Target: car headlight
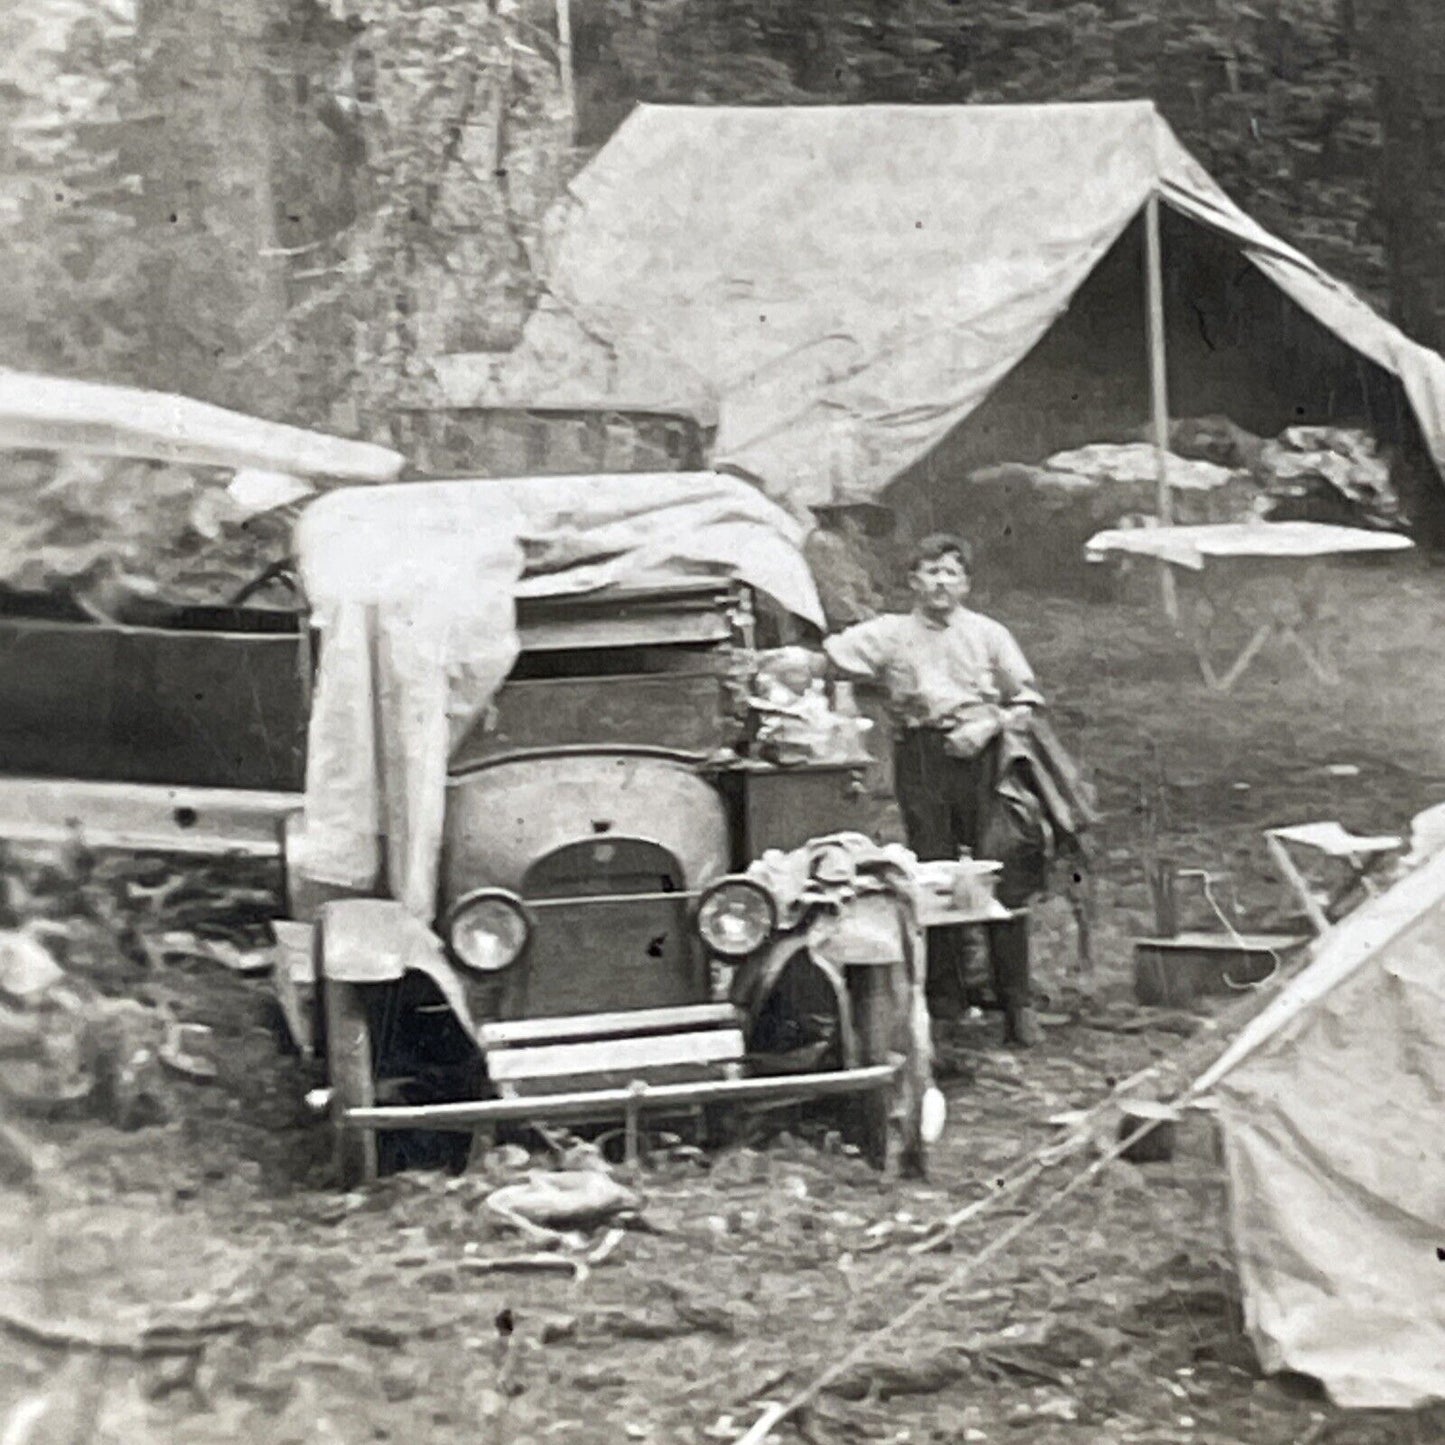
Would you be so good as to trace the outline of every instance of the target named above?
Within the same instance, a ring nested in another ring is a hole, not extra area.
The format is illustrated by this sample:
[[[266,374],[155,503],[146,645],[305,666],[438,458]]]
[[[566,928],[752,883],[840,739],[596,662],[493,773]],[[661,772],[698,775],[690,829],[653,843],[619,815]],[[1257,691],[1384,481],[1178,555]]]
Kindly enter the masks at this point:
[[[724,879],[704,894],[698,907],[697,926],[700,935],[709,948],[725,957],[742,957],[758,949],[771,934],[776,924],[776,909],[772,896],[761,886],[743,879]]]
[[[448,912],[445,928],[447,940],[458,961],[466,968],[479,972],[496,972],[513,964],[524,950],[531,933],[530,920],[520,899],[504,890],[484,889],[465,895]]]

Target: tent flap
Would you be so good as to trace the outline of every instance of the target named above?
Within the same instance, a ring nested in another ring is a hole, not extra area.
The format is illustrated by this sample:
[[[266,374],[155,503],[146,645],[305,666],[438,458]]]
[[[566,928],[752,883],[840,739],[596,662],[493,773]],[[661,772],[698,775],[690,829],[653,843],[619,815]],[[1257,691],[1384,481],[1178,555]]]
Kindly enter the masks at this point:
[[[1445,1109],[1445,854],[1436,854],[1390,890],[1368,902],[1324,938],[1318,956],[1248,1028],[1191,1092],[1215,1088],[1224,1136],[1234,1240],[1245,1297],[1247,1327],[1267,1370],[1290,1369],[1319,1379],[1337,1403],[1350,1407],[1413,1407],[1445,1398],[1445,1300],[1437,1251],[1445,1241],[1445,1153],[1438,1142]]]

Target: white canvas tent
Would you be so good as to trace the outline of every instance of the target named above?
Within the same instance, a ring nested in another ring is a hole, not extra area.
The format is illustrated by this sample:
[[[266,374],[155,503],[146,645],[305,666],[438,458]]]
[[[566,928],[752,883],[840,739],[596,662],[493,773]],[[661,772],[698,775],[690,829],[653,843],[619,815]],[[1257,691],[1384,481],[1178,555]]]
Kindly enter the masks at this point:
[[[1401,386],[1436,468],[1445,464],[1445,360],[1411,342],[1343,286],[1243,214],[1188,154],[1149,102],[1047,106],[638,107],[581,174],[550,219],[545,262],[546,291],[516,350],[504,355],[443,358],[438,368],[455,404],[640,409],[688,412],[717,430],[712,463],[745,469],[781,500],[806,505],[872,500],[976,411],[1052,328],[1101,261],[1156,194],[1169,212],[1222,237],[1311,318]]]
[[[1235,1249],[1244,1292],[1246,1327],[1267,1371],[1291,1370],[1320,1379],[1338,1405],[1350,1407],[1413,1407],[1445,1398],[1445,1097],[1445,851],[1440,851],[1386,893],[1370,900],[1324,937],[1315,959],[1249,1026],[1190,1092],[1217,1097],[1225,1145]]]

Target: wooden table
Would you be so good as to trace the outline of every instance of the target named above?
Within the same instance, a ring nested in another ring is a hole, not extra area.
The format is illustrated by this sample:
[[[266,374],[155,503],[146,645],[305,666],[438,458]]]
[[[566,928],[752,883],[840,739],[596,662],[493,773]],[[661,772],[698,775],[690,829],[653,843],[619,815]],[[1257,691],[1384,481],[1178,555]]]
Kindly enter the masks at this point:
[[[919,925],[926,931],[934,928],[956,926],[980,926],[993,922],[1005,922],[1023,915],[1024,910],[1011,910],[995,902],[987,909],[958,909],[950,906],[933,896],[925,894],[919,906]]]
[[[935,895],[923,890],[917,919],[918,927],[914,942],[915,957],[922,959],[924,964],[917,981],[919,985],[925,985],[928,975],[928,933],[933,929],[949,927],[981,927],[994,922],[1004,922],[1025,916],[1026,910],[1011,910],[996,902],[986,909],[957,909],[945,903]]]
[[[1091,561],[1113,554],[1154,558],[1195,579],[1198,595],[1193,606],[1182,609],[1179,628],[1190,643],[1207,686],[1222,693],[1231,690],[1271,640],[1294,649],[1319,681],[1333,686],[1340,677],[1313,635],[1326,582],[1322,562],[1343,556],[1409,550],[1414,544],[1400,534],[1306,522],[1242,523],[1121,529],[1096,534],[1085,546]],[[1245,619],[1253,631],[1233,658],[1217,664],[1209,636],[1217,619],[1230,615]]]

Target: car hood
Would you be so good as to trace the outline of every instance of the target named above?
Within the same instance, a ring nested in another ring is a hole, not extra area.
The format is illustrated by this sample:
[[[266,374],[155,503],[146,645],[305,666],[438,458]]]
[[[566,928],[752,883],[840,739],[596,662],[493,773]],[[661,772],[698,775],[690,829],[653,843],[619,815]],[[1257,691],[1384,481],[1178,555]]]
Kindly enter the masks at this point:
[[[479,886],[499,886],[521,891],[528,869],[558,848],[584,839],[605,837],[645,839],[667,850],[678,862],[687,888],[701,887],[726,873],[729,862],[729,828],[724,804],[716,789],[686,761],[650,750],[577,750],[556,751],[496,761],[450,780],[441,885],[443,907],[462,893]]]

